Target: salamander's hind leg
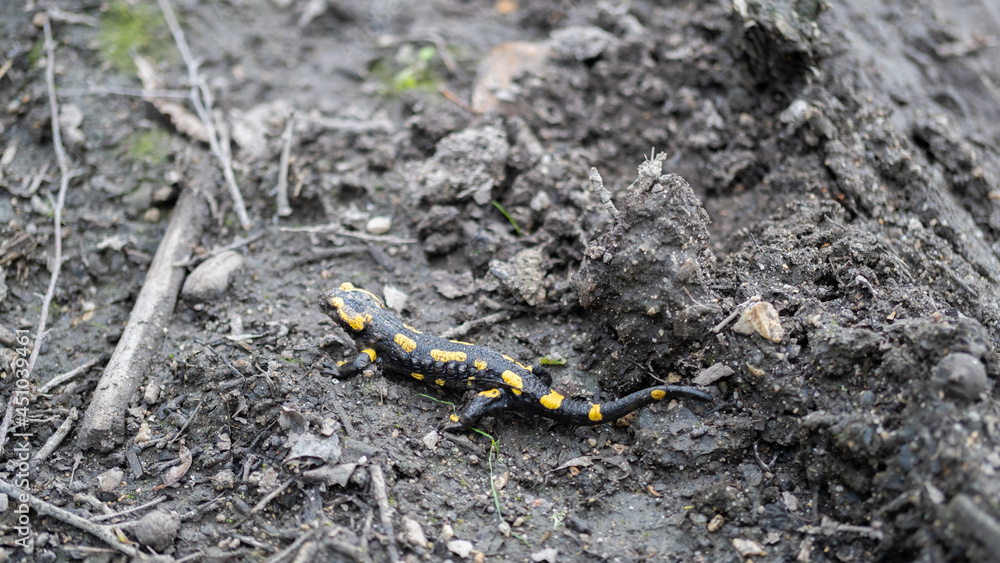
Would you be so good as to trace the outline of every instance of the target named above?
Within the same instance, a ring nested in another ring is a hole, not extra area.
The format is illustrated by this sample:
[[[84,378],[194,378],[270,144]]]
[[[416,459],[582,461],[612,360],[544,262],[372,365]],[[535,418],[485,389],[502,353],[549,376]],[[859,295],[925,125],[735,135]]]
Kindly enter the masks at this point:
[[[335,370],[330,371],[332,376],[338,378],[349,378],[357,376],[373,365],[376,358],[374,350],[370,349],[365,349],[351,362],[338,362]],[[324,366],[330,368],[330,365],[325,363]]]
[[[446,422],[439,426],[439,430],[450,432],[459,432],[467,429],[481,417],[509,407],[509,397],[507,393],[497,388],[493,388],[479,393],[465,407],[460,415],[452,414]]]

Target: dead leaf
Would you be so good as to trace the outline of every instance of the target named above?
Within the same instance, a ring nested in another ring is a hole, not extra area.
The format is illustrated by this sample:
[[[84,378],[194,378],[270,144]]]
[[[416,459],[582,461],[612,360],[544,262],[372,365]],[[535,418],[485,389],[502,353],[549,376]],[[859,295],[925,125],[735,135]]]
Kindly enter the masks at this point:
[[[164,474],[163,479],[164,483],[158,486],[153,490],[159,490],[176,483],[184,476],[191,466],[193,457],[189,449],[182,443],[179,446],[178,457],[182,463],[169,469]]]

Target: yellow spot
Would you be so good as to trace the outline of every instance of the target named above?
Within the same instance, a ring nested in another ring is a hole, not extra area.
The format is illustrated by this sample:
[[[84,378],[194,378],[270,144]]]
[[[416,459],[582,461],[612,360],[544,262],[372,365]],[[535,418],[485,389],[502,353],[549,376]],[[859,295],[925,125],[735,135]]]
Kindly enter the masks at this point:
[[[415,373],[411,373],[411,376],[418,380],[422,380],[424,379],[424,375],[419,373],[413,372]]]
[[[592,406],[588,416],[591,421],[600,421],[604,418],[601,413],[601,404],[592,404]]]
[[[372,315],[365,313],[366,314],[354,313],[352,310],[343,308],[343,301],[338,298],[335,298],[336,301],[340,301],[340,305],[337,309],[342,320],[354,331],[359,332],[365,329],[366,325],[372,320]]]
[[[472,346],[473,344],[466,342],[455,340],[449,340],[449,342],[459,344]]]
[[[361,353],[367,354],[372,362],[376,361],[376,352],[372,349],[368,348],[361,351]]]
[[[663,399],[666,394],[665,391],[661,390],[653,390],[652,392],[651,390],[651,395],[654,400],[659,400]]]
[[[486,369],[487,367],[487,362],[483,360],[475,360],[474,365],[477,370],[481,371]]]
[[[452,413],[449,417],[452,422],[457,422],[459,421],[459,417],[457,415],[453,414]]]
[[[338,361],[337,364],[338,368],[339,367],[347,363],[346,361]]]
[[[509,370],[505,370],[501,375],[503,380],[512,387],[512,392],[520,396],[523,385],[521,377]]]
[[[400,346],[406,353],[411,353],[417,347],[416,342],[412,339],[400,333],[394,334],[394,342]]]
[[[514,363],[520,367],[528,371],[531,371],[531,367],[526,366],[515,360],[511,357],[505,354],[501,354],[503,358]]]
[[[500,396],[501,392],[498,388],[492,389],[480,392],[479,395],[490,398],[496,398]]]
[[[552,410],[558,409],[560,407],[564,397],[553,389],[549,393],[541,397],[540,402],[546,408]]]
[[[408,329],[415,333],[420,334],[422,334],[422,332],[409,325],[404,323],[403,326]]]
[[[351,291],[355,289],[356,289],[354,285],[349,282],[343,282],[338,288],[344,291]]]
[[[436,361],[446,362],[455,361],[463,362],[468,358],[465,352],[455,352],[432,349],[430,352],[430,356]]]
[[[438,379],[434,382],[438,385],[443,387],[445,385],[446,381],[443,379]]]

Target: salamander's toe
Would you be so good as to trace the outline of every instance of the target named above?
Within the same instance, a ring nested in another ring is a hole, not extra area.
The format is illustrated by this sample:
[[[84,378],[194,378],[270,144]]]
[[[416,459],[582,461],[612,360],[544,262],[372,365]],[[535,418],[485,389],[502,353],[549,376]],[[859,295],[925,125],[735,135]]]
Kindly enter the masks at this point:
[[[468,422],[464,420],[458,415],[452,414],[445,421],[438,425],[437,430],[441,432],[457,433],[466,430],[470,426]]]

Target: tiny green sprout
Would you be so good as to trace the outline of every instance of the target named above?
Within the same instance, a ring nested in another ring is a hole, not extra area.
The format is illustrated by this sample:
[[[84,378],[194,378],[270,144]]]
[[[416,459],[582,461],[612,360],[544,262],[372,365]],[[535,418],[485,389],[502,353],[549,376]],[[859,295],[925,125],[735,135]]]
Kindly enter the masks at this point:
[[[493,200],[493,204],[505,217],[509,221],[513,227],[518,236],[524,236],[523,232],[515,220],[511,216],[505,208],[497,201]]]
[[[429,395],[421,393],[418,393],[417,395],[431,400],[439,403],[447,405],[454,411],[456,407],[455,403],[448,401],[439,399]]]

